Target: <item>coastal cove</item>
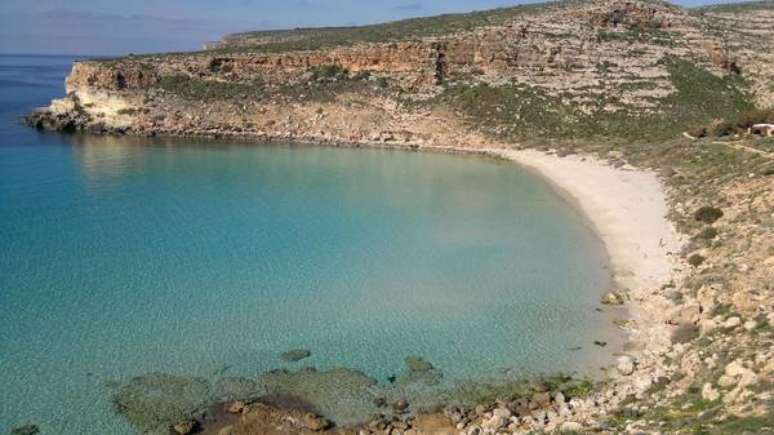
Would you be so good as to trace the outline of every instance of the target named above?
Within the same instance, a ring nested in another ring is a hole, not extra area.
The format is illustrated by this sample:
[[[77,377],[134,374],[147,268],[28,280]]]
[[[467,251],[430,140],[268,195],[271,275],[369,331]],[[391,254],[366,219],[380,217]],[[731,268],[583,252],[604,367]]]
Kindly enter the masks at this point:
[[[323,414],[341,424],[360,421],[379,409],[372,400],[406,398],[417,409],[429,409],[439,396],[451,401],[472,398],[513,381],[561,372],[593,377],[612,361],[621,339],[612,312],[598,312],[600,296],[610,287],[604,249],[584,218],[542,179],[511,163],[478,157],[384,150],[318,148],[305,146],[251,146],[190,140],[126,138],[41,134],[11,124],[11,114],[3,120],[6,145],[2,148],[2,232],[8,248],[2,258],[3,354],[3,430],[35,423],[43,433],[133,433],[120,408],[139,404],[133,400],[154,389],[181,388],[192,395],[175,394],[175,404],[197,408],[217,399],[258,397],[290,387]],[[281,353],[297,348],[310,350],[309,358],[283,363]],[[358,203],[357,214],[341,215],[341,201]],[[134,237],[141,232],[152,237],[145,243]],[[256,379],[275,389],[266,392]],[[22,110],[35,101],[19,101]],[[318,372],[296,370],[316,366]],[[339,370],[339,365],[363,371]]]
[[[356,26],[257,31],[229,34],[197,51],[75,59],[63,56],[0,55],[0,434],[315,435],[520,435],[548,433],[774,435],[774,57],[774,0],[691,7],[653,0],[562,0]]]

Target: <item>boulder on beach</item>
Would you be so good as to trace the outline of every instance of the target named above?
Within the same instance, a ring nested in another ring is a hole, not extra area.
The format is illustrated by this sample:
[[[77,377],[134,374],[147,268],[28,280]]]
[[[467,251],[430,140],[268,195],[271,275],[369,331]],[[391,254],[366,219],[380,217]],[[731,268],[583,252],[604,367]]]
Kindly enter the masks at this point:
[[[629,356],[620,356],[617,360],[616,368],[619,374],[624,375],[622,376],[627,376],[631,375],[634,371],[635,367],[635,363],[634,359]]]

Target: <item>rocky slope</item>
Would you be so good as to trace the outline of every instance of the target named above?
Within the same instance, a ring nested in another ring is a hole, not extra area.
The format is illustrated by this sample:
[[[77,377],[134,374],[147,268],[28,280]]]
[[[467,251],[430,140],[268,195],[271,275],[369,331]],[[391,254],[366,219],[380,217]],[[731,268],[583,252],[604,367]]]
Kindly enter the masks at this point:
[[[773,41],[774,7],[691,12],[658,2],[601,0],[590,2],[571,1],[500,10],[480,15],[462,15],[387,25],[386,30],[338,29],[239,35],[226,38],[217,49],[200,53],[146,56],[76,63],[66,83],[67,100],[39,113],[31,122],[46,128],[101,130],[142,134],[226,134],[356,141],[374,138],[421,142],[426,136],[413,117],[432,111],[443,111],[469,119],[513,140],[538,135],[568,139],[581,137],[664,138],[773,100],[774,59],[769,48]],[[358,125],[340,125],[353,105],[363,105],[360,118],[390,118],[391,131],[366,132]],[[306,113],[309,106],[320,112],[316,117]],[[191,106],[190,101],[206,102]]]
[[[772,433],[772,417],[774,237],[774,139],[733,136],[752,120],[774,122],[770,112],[754,110],[774,105],[774,1],[690,10],[655,1],[594,0],[565,2],[414,20],[357,28],[313,29],[232,35],[203,52],[141,56],[77,62],[66,82],[67,96],[30,116],[27,122],[41,128],[116,134],[202,136],[433,149],[477,149],[533,147],[561,155],[577,153],[595,156],[617,167],[628,165],[658,171],[669,192],[671,219],[689,241],[679,255],[681,264],[672,284],[643,293],[617,295],[614,302],[650,306],[653,318],[671,331],[670,344],[660,349],[631,349],[608,380],[592,389],[553,380],[482,396],[467,406],[413,413],[397,402],[366,426],[349,432],[480,433],[564,430],[571,431],[693,433]],[[227,420],[235,433],[292,433],[328,429],[329,422],[297,411],[287,413],[265,401],[236,407]],[[681,133],[698,130],[718,132],[721,138],[687,139]],[[649,326],[631,321],[618,325],[634,332]]]

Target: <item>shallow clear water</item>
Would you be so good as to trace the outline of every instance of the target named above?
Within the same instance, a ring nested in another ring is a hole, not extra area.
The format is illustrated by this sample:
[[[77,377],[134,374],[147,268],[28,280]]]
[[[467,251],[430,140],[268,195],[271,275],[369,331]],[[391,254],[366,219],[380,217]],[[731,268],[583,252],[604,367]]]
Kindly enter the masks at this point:
[[[130,427],[111,409],[114,383],[154,371],[215,379],[221,376],[247,376],[278,367],[354,367],[383,382],[402,369],[404,356],[420,355],[443,371],[446,384],[489,376],[507,369],[520,374],[581,370],[597,365],[602,355],[591,348],[593,339],[609,337],[609,318],[594,310],[608,281],[603,248],[581,217],[541,179],[511,164],[479,158],[391,151],[182,143],[42,134],[14,124],[14,118],[60,94],[70,58],[0,56],[0,432],[32,422],[49,434],[131,433]],[[278,354],[293,348],[309,349],[313,355],[301,363],[282,363]]]

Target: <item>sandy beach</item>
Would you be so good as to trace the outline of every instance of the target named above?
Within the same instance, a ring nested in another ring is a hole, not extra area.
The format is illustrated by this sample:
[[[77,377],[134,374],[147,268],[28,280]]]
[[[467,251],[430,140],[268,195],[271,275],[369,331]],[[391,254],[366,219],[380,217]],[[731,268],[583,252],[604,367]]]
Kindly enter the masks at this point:
[[[648,349],[649,353],[656,353],[669,346],[671,330],[663,322],[673,307],[661,297],[653,297],[654,292],[675,279],[678,265],[677,253],[680,249],[680,240],[676,231],[667,218],[668,207],[663,186],[655,173],[626,166],[616,168],[603,161],[584,155],[559,156],[535,150],[522,150],[493,148],[485,150],[485,154],[506,159],[534,170],[546,178],[564,196],[574,203],[589,220],[604,244],[610,258],[611,273],[618,290],[626,293],[632,303],[626,304],[631,317],[630,340],[637,343],[632,349]]]

